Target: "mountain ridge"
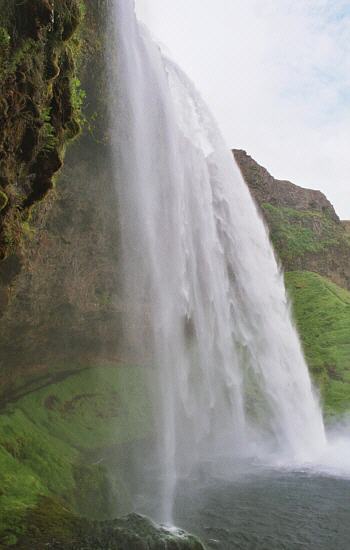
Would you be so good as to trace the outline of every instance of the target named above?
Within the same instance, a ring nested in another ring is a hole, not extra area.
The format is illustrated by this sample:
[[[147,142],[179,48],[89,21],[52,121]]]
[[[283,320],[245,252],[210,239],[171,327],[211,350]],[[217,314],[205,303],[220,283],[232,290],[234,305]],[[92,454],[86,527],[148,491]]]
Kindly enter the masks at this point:
[[[244,151],[235,149],[233,155],[254,199],[268,226],[272,243],[284,269],[288,271],[308,271],[318,273],[350,291],[350,222],[340,220],[333,206],[324,194],[320,191],[303,188],[287,180],[277,180],[271,174]]]

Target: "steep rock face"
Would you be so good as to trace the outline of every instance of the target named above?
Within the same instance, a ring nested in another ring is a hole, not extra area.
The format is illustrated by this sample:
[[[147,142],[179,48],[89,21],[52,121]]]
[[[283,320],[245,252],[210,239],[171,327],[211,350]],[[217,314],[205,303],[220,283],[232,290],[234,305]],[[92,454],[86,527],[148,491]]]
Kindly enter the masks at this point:
[[[28,230],[31,207],[39,202],[53,186],[53,178],[62,165],[66,143],[79,133],[79,115],[82,96],[76,76],[76,61],[79,55],[80,42],[77,32],[82,16],[83,3],[79,0],[24,0],[20,2],[0,0],[0,264],[1,306],[6,298],[6,288],[20,271],[24,254],[22,242]]]
[[[257,163],[243,150],[234,150],[233,153],[244,178],[248,184],[252,194],[259,205],[269,203],[275,206],[292,208],[303,211],[314,211],[326,214],[336,222],[340,221],[332,205],[328,200],[323,193],[317,190],[305,189],[285,180],[277,180],[271,176],[268,171]]]
[[[31,207],[31,216],[21,237],[21,260],[14,263],[13,276],[0,283],[0,331],[1,351],[0,368],[1,392],[8,400],[24,393],[28,383],[32,389],[38,381],[39,386],[55,378],[57,371],[71,370],[71,364],[94,365],[101,354],[109,359],[118,353],[118,336],[120,332],[120,305],[118,299],[119,240],[115,206],[111,207],[114,194],[109,156],[107,126],[106,76],[103,45],[104,33],[102,26],[105,19],[105,1],[93,2],[88,0],[81,39],[85,51],[78,74],[87,96],[84,109],[86,123],[84,133],[68,152],[65,165],[55,188],[41,201]],[[18,259],[18,253],[4,261],[10,264],[13,257]],[[94,67],[93,79],[89,69],[92,63]]]
[[[270,175],[267,170],[254,161],[245,151],[233,150],[234,156],[244,178],[268,225],[272,241],[286,271],[300,270],[313,271],[327,277],[337,284],[350,290],[350,237],[345,224],[340,221],[328,199],[319,191],[304,189],[290,182],[277,180]]]
[[[118,231],[114,209],[109,206],[113,191],[109,177],[106,158],[102,152],[79,143],[70,152],[55,195],[50,202],[45,203],[45,212],[40,212],[33,224],[34,228],[27,237],[26,252],[21,271],[11,289],[7,304],[0,317],[1,359],[0,368],[1,394],[14,396],[23,392],[27,384],[50,379],[53,372],[69,370],[72,362],[87,364],[94,361],[101,356],[110,358],[118,355],[121,306],[118,299]]]

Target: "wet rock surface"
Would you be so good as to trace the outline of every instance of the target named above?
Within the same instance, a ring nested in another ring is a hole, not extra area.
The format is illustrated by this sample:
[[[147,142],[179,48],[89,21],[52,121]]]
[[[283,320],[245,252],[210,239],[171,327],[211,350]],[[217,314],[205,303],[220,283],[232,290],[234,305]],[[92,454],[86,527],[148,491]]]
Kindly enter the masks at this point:
[[[20,2],[0,0],[0,273],[4,270],[1,261],[15,253],[20,260],[25,256],[22,243],[30,216],[30,208],[43,199],[53,186],[55,176],[62,166],[66,144],[80,132],[79,117],[81,95],[77,85],[76,66],[79,55],[79,38],[76,33],[82,17],[80,0],[64,0],[57,2],[50,0],[24,0]]]
[[[60,522],[50,526],[50,518],[48,524],[37,522],[31,527],[25,537],[20,540],[14,548],[21,550],[34,547],[39,550],[46,548],[53,550],[190,550],[206,550],[198,538],[180,529],[158,525],[146,517],[134,513],[118,519],[103,521],[92,521],[77,518],[66,511],[60,511],[59,516]],[[35,535],[33,539],[31,532]]]
[[[204,550],[204,547],[197,538],[179,529],[170,529],[157,525],[147,518],[136,514],[132,514],[123,518],[108,522],[105,522],[88,527],[87,533],[83,534],[70,545],[64,547],[68,550],[95,550],[99,549],[124,550]],[[58,541],[58,543],[49,544],[48,548],[59,550],[63,548]]]

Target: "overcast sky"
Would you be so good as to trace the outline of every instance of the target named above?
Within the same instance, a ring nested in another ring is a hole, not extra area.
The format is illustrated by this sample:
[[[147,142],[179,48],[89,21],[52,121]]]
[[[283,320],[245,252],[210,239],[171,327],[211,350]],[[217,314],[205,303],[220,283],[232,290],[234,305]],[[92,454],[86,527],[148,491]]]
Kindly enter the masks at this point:
[[[243,148],[276,177],[293,181],[299,185],[322,190],[331,201],[342,219],[350,219],[350,0],[136,0],[137,14],[192,79],[215,115],[230,147]]]

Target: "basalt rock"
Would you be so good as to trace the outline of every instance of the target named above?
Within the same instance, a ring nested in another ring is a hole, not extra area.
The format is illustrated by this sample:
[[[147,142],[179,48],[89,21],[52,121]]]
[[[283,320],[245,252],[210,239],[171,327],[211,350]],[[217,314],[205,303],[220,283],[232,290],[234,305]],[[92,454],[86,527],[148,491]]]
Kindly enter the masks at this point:
[[[315,272],[330,279],[339,286],[350,289],[350,239],[347,222],[341,222],[332,205],[321,191],[305,189],[290,182],[277,180],[272,177],[267,170],[254,161],[244,150],[233,150],[234,156],[244,178],[270,230],[270,235],[276,251],[286,271],[306,271]]]
[[[302,211],[314,211],[326,214],[335,222],[339,222],[339,219],[332,205],[328,200],[323,193],[317,190],[306,189],[286,180],[276,180],[265,168],[261,166],[243,150],[233,150],[234,156],[245,180],[248,184],[252,194],[259,206],[266,203],[281,207],[287,207]]]
[[[53,186],[54,178],[60,169],[67,142],[79,133],[80,127],[77,121],[80,115],[79,91],[76,84],[76,68],[80,47],[80,39],[77,32],[82,17],[81,2],[77,0],[24,0],[20,2],[0,0],[0,229],[0,262],[12,254],[22,254],[23,224],[27,222],[32,206],[42,200]]]

